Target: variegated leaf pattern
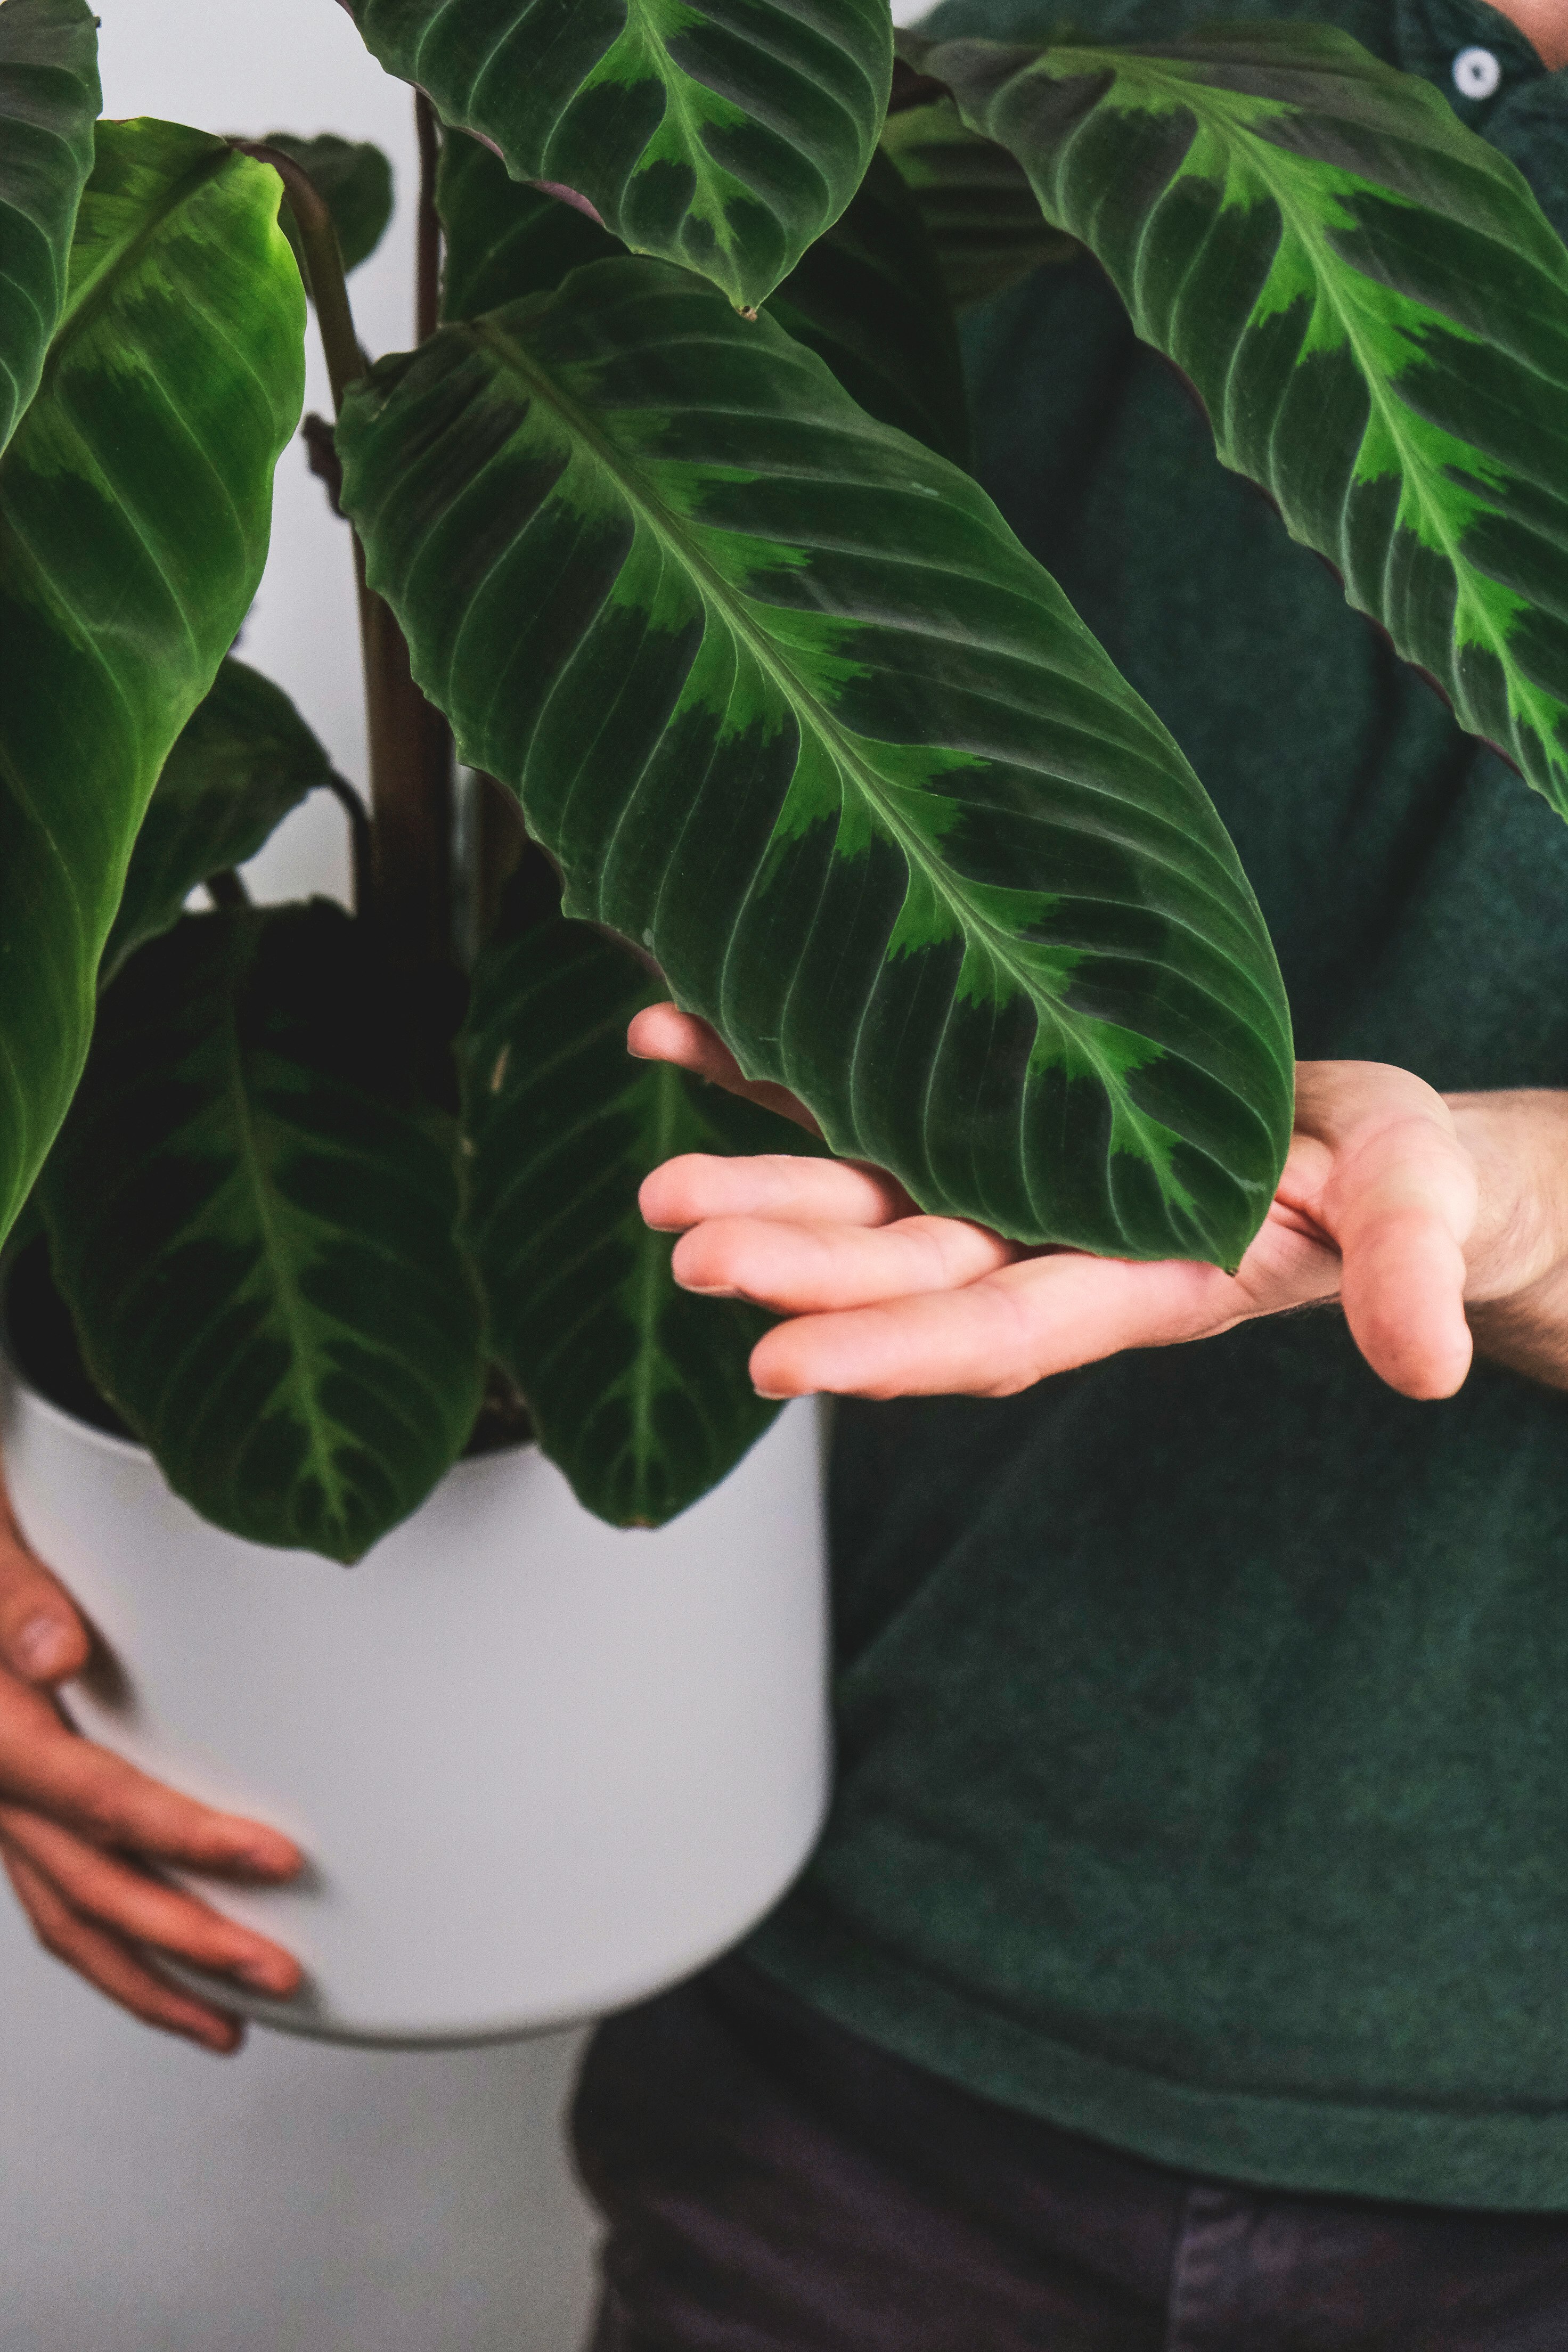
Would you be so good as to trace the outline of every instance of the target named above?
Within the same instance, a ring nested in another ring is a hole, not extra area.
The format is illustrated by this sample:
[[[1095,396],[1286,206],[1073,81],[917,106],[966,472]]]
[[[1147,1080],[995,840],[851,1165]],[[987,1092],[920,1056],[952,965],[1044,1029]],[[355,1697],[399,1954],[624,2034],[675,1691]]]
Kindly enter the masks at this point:
[[[651,1233],[637,1212],[638,1186],[654,1167],[678,1153],[798,1152],[815,1148],[803,1131],[779,1117],[663,1065],[631,1060],[625,1035],[631,1014],[663,992],[635,956],[588,926],[552,916],[496,936],[479,957],[470,1014],[462,1040],[469,1241],[485,1290],[491,1349],[526,1399],[538,1437],[587,1507],[615,1525],[662,1525],[718,1482],[769,1424],[779,1408],[757,1397],[747,1370],[749,1353],[773,1319],[742,1301],[699,1298],[677,1286],[670,1270],[673,1236]]]
[[[677,261],[716,282],[740,308],[759,305],[848,202],[868,166],[886,106],[893,60],[888,0],[345,0],[367,44],[384,67],[426,89],[445,121],[489,140],[517,179],[563,186],[582,196],[629,248]]]
[[[464,759],[519,791],[529,829],[565,872],[567,913],[603,921],[648,949],[684,1005],[717,1023],[750,1076],[792,1086],[837,1150],[893,1169],[925,1207],[978,1218],[1012,1234],[1118,1254],[1237,1261],[1271,1198],[1291,1122],[1289,1018],[1266,932],[1228,839],[1178,750],[966,475],[862,413],[814,354],[669,267],[626,258],[578,270],[561,290],[445,330],[415,354],[381,363],[350,397],[339,431],[346,507],[364,539],[370,579],[399,615],[422,688],[453,721]]]
[[[952,88],[971,125],[1011,149],[1028,171],[1048,220],[1088,243],[1115,281],[1141,333],[1184,370],[1205,404],[1223,460],[1268,490],[1293,534],[1336,566],[1352,602],[1384,626],[1400,653],[1435,677],[1464,727],[1494,744],[1568,814],[1568,253],[1512,164],[1459,121],[1432,85],[1386,68],[1338,31],[1264,24],[1142,50],[1056,46],[1032,58],[972,42],[934,47],[923,65]]]
[[[7,0],[0,12],[0,451],[34,394],[65,300],[69,250],[78,205],[94,160],[93,125],[100,105],[95,18],[88,0]]]
[[[10,1225],[64,1113],[87,1051],[99,965],[140,823],[168,751],[211,683],[257,590],[268,543],[273,469],[297,423],[302,397],[305,305],[297,268],[277,225],[278,174],[200,132],[153,121],[99,125],[96,164],[77,218],[66,307],[37,393],[0,464],[0,638],[5,664],[0,740],[0,1235]]]
[[[970,455],[969,423],[956,327],[919,209],[890,163],[875,155],[866,178],[845,213],[806,252],[768,302],[768,313],[820,356],[868,414],[913,435],[959,464]],[[555,198],[510,179],[497,156],[460,133],[447,138],[439,171],[438,200],[446,237],[442,315],[468,319],[526,294],[553,290],[572,268],[625,250],[601,226]],[[1041,236],[1037,205],[1025,181],[1023,194]]]
[[[223,662],[212,688],[188,720],[163,765],[132,852],[125,886],[104,954],[104,977],[132,948],[174,924],[190,892],[214,875],[244,863],[259,850],[280,820],[311,791],[330,784],[333,773],[329,755],[279,687],[232,656]]]
[[[464,1447],[481,1396],[481,1316],[475,1282],[456,1238],[458,1194],[451,1124],[413,1103],[392,1074],[380,976],[359,928],[332,905],[190,915],[134,955],[106,994],[86,1075],[38,1187],[56,1273],[95,1382],[129,1427],[151,1446],[172,1486],[213,1522],[251,1540],[353,1561],[419,1503]]]
[[[1071,260],[1083,250],[1078,242],[1047,226],[1026,172],[1008,150],[968,129],[952,100],[943,99],[889,113],[882,135],[882,152],[899,171],[922,215],[950,301],[960,311],[999,294],[1044,264]]]

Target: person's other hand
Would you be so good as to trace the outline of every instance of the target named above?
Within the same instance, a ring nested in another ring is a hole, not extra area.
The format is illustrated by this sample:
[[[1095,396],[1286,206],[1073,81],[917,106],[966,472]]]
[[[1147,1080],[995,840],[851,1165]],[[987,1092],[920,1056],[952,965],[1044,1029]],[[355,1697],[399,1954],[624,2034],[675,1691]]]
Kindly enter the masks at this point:
[[[642,1212],[652,1227],[678,1233],[675,1277],[696,1293],[745,1297],[786,1318],[752,1352],[753,1381],[770,1398],[821,1391],[871,1397],[939,1393],[1004,1395],[1117,1351],[1213,1337],[1247,1319],[1338,1297],[1363,1355],[1389,1385],[1415,1399],[1449,1396],[1462,1384],[1472,1357],[1472,1326],[1489,1352],[1541,1379],[1568,1386],[1568,1095],[1540,1091],[1443,1097],[1410,1073],[1375,1063],[1300,1065],[1296,1131],[1285,1173],[1267,1220],[1235,1276],[1189,1260],[1141,1263],[1024,1248],[967,1221],[921,1214],[894,1181],[874,1169],[818,1159],[682,1157],[657,1169],[641,1188]],[[638,1014],[627,1040],[638,1056],[668,1060],[812,1123],[781,1088],[749,1086],[713,1031],[668,1004]]]
[[[0,1858],[37,1938],[47,1949],[139,2019],[225,2054],[238,2047],[243,2030],[235,2016],[184,1991],[159,1974],[147,1951],[165,1951],[271,1995],[288,1995],[300,1981],[300,1965],[278,1945],[225,1919],[195,1896],[161,1882],[142,1865],[178,1864],[253,1884],[287,1879],[302,1861],[291,1842],[269,1827],[216,1811],[161,1784],[69,1728],[52,1696],[53,1686],[82,1670],[89,1656],[90,1639],[66,1591],[25,1546],[0,1486]]]

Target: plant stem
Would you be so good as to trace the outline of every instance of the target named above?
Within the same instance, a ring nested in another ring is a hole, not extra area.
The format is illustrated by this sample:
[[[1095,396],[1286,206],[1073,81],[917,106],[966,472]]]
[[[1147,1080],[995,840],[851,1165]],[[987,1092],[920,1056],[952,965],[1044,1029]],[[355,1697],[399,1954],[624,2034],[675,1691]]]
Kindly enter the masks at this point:
[[[356,531],[353,541],[366,709],[371,812],[369,890],[363,906],[395,971],[413,983],[451,962],[451,891],[452,769],[450,731],[412,679],[407,646],[389,606],[366,585],[363,551]],[[281,176],[299,231],[337,415],[351,386],[364,374],[367,363],[355,333],[338,242],[330,212],[304,170],[292,159],[259,142],[235,142],[240,151],[271,165]],[[420,1019],[417,985],[409,991],[409,1016]]]
[[[422,90],[416,94],[416,113],[420,168],[420,178],[416,233],[416,341],[422,342],[436,331],[439,320],[441,226],[436,201],[437,174],[440,158],[440,144],[436,115],[428,99]]]

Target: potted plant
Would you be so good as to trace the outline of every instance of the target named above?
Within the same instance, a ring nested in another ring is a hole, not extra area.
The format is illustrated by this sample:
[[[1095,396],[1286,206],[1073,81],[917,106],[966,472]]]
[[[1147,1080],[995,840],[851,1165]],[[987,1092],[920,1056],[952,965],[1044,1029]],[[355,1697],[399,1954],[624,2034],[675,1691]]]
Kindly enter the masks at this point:
[[[375,231],[378,166],[341,142],[236,143],[162,124],[97,125],[89,16],[78,0],[5,0],[0,217],[20,261],[0,278],[0,341],[15,424],[0,468],[3,1096],[0,1193],[16,1228],[8,1454],[23,1521],[109,1637],[83,1717],[172,1778],[282,1820],[321,1860],[317,1885],[253,1898],[252,1915],[314,1962],[314,1984],[280,2022],[385,2037],[514,2030],[633,1996],[739,1933],[804,1854],[822,1798],[819,1561],[798,1412],[773,1430],[743,1370],[760,1321],[743,1303],[684,1297],[635,1206],[641,1178],[675,1151],[809,1149],[757,1106],[623,1057],[626,1016],[664,993],[716,1025],[749,1078],[788,1088],[832,1150],[890,1168],[918,1203],[1042,1246],[1235,1265],[1269,1204],[1291,1126],[1289,1019],[1266,931],[1231,844],[1184,758],[970,478],[953,308],[1088,250],[1205,404],[1222,461],[1253,477],[1361,606],[1536,787],[1564,806],[1563,483],[1546,476],[1568,370],[1568,257],[1521,181],[1437,96],[1333,33],[1259,24],[1171,46],[910,44],[896,78],[887,0],[701,0],[668,29],[636,7],[550,15],[512,0],[349,0],[373,53],[420,89],[420,340],[369,366],[354,337],[342,267]],[[354,531],[371,751],[365,810],[276,693],[228,655],[265,554],[268,484],[299,409],[305,275],[340,413],[306,427],[313,460]],[[356,839],[356,908],[250,907],[234,871],[298,795],[336,789]],[[447,1797],[416,1869],[390,1843],[436,1768]],[[416,1948],[419,1982],[377,1979],[393,1916]]]

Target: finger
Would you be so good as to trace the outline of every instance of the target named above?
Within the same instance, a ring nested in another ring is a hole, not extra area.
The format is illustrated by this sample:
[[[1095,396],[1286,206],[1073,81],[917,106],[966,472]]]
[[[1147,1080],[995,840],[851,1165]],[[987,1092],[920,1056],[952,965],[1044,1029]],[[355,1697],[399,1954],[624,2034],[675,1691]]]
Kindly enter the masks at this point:
[[[645,1180],[638,1195],[644,1221],[658,1231],[682,1231],[710,1217],[793,1219],[861,1226],[880,1225],[910,1213],[913,1205],[896,1181],[881,1172],[849,1162],[782,1155],[722,1156],[687,1153],[662,1164]]]
[[[792,1315],[858,1307],[916,1293],[946,1291],[974,1281],[1019,1257],[1020,1248],[979,1226],[952,1218],[913,1216],[875,1229],[835,1223],[731,1217],[710,1219],[684,1234],[673,1252],[673,1272],[683,1287],[708,1295],[736,1297]]]
[[[93,1843],[119,1847],[161,1860],[243,1879],[268,1881],[289,1877],[302,1866],[302,1857],[292,1841],[263,1823],[208,1808],[150,1778],[121,1759],[68,1730],[43,1693],[0,1676],[0,1789],[7,1801],[37,1810]]]
[[[821,1134],[816,1119],[787,1087],[773,1082],[747,1080],[734,1056],[709,1024],[679,1011],[672,1003],[646,1008],[632,1019],[627,1031],[627,1050],[634,1057],[668,1062],[792,1120],[814,1134]]]
[[[1438,1122],[1418,1116],[1381,1126],[1340,1157],[1323,1195],[1323,1218],[1342,1253],[1341,1295],[1346,1319],[1365,1360],[1392,1387],[1415,1399],[1434,1400],[1455,1394],[1468,1374],[1474,1347],[1464,1307],[1467,1265],[1464,1244],[1476,1218],[1477,1189],[1473,1162]]]
[[[147,2024],[193,2040],[217,2054],[231,2054],[241,2043],[244,2029],[237,2020],[184,1992],[160,1978],[113,1935],[76,1916],[47,1882],[21,1856],[0,1846],[0,1857],[40,1945],[105,1995]]]
[[[50,1685],[82,1671],[89,1654],[90,1640],[69,1597],[53,1575],[26,1548],[14,1519],[0,1473],[0,1664],[26,1681]]]
[[[0,1807],[0,1839],[51,1884],[75,1915],[137,1943],[152,1945],[201,1967],[229,1974],[255,1990],[283,1998],[296,1990],[302,1975],[299,1963],[279,1946],[226,1919],[185,1891],[163,1885],[42,1817],[15,1808]]]
[[[1009,1395],[1044,1378],[1128,1348],[1163,1345],[1215,1335],[1254,1311],[1240,1284],[1217,1269],[1180,1260],[1142,1265],[1064,1253],[1020,1261],[954,1291],[908,1297],[840,1313],[810,1315],[780,1325],[758,1344],[750,1362],[758,1392],[772,1399],[821,1391],[868,1397],[951,1393]]]

